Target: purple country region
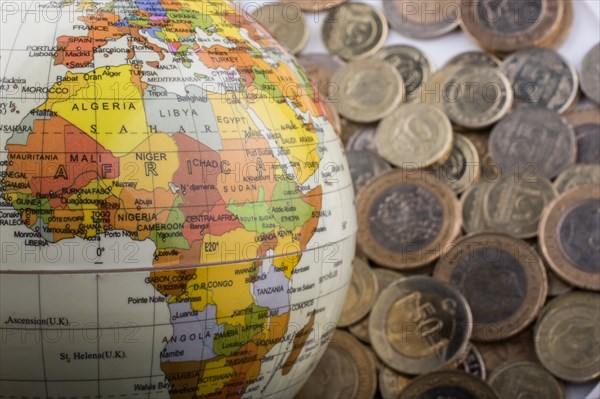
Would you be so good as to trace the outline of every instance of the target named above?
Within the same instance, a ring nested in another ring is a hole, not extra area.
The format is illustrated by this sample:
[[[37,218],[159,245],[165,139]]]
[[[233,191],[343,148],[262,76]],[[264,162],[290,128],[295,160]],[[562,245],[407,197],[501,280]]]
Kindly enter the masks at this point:
[[[177,302],[168,305],[171,316],[171,323],[173,327],[173,333],[161,353],[160,352],[161,361],[198,361],[212,358],[216,356],[212,348],[215,334],[224,332],[224,324],[219,325],[216,321],[216,305],[206,305],[203,311],[196,311],[191,308],[189,302]]]
[[[284,272],[274,267],[266,260],[264,265],[260,267],[253,285],[253,293],[257,306],[266,307],[270,309],[271,313],[277,315],[289,312],[289,297],[288,292],[289,282]]]
[[[165,17],[167,14],[161,4],[159,0],[136,0],[136,4],[140,10],[143,10],[147,12],[152,16],[158,16]]]

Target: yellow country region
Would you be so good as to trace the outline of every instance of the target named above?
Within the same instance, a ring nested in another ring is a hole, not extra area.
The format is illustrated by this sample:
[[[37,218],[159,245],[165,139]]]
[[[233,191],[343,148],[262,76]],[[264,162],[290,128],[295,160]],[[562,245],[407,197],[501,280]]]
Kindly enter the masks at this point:
[[[85,78],[87,74],[67,72],[61,81],[54,84],[48,91],[48,98],[45,103],[41,105],[38,109],[43,110],[52,110],[52,108],[55,104],[75,98],[78,92],[83,89],[87,89],[89,86],[89,81]]]
[[[292,165],[299,182],[304,183],[318,169],[320,158],[317,152],[318,139],[316,133],[308,129],[297,116],[294,110],[286,103],[278,103],[268,98],[260,98],[252,101],[248,106],[256,113],[258,117],[272,134],[282,154],[286,156]]]
[[[271,83],[277,87],[284,97],[289,98],[303,112],[310,112],[311,115],[316,116],[320,115],[319,111],[316,107],[314,101],[309,95],[305,87],[302,87],[302,84],[310,85],[310,83],[305,81],[303,83],[304,78],[293,71],[287,63],[280,61],[274,73],[270,73],[266,76],[277,80],[270,79]],[[256,61],[257,66],[264,70],[273,70],[274,68],[263,59],[257,58]]]
[[[106,149],[116,154],[129,152],[148,137],[149,129],[147,124],[143,99],[143,92],[137,71],[130,65],[97,68],[89,73],[83,74],[84,80],[88,84],[63,101],[53,103],[49,108],[60,116],[69,121],[96,140]]]
[[[168,184],[172,182],[173,175],[179,167],[178,149],[173,139],[165,133],[151,133],[146,140],[140,143],[128,153],[121,157],[120,164],[127,181],[137,183],[136,189],[143,190],[153,191],[158,188],[170,189]]]
[[[251,118],[244,107],[239,103],[240,95],[237,93],[230,93],[224,94],[212,92],[208,92],[208,97],[213,108],[219,131],[220,136],[222,140],[234,139],[239,140],[245,140],[246,134],[250,131],[256,132],[258,128]]]
[[[208,280],[208,268],[203,267],[201,268],[197,268],[193,278],[189,280],[183,293],[177,296],[171,297],[168,302],[171,303],[189,301],[191,308],[196,311],[200,312],[204,311],[205,307],[210,304],[215,305],[213,298],[212,291],[208,290],[206,287]]]
[[[232,367],[227,366],[227,357],[221,357],[216,360],[212,361],[206,363],[203,375],[202,376],[201,381],[198,385],[198,389],[196,395],[198,397],[207,397],[223,389],[223,388],[227,382],[236,376],[236,374]]]
[[[291,279],[293,270],[299,262],[301,255],[300,256],[301,246],[299,240],[300,232],[301,228],[297,228],[292,231],[288,231],[284,229],[279,229],[275,232],[278,237],[277,244],[274,251],[276,257],[273,261],[273,265],[284,272],[288,279]]]

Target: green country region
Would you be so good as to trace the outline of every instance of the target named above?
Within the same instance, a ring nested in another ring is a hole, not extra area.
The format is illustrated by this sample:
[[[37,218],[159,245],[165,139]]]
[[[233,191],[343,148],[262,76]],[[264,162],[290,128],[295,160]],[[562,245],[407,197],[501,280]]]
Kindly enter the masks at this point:
[[[177,207],[183,203],[183,199],[179,196],[173,205],[173,206],[165,223],[156,223],[150,235],[150,239],[156,243],[157,249],[177,248],[180,249],[190,249],[190,245],[183,235],[183,229],[185,221],[185,214]]]
[[[276,185],[272,196],[270,212],[274,215],[276,222],[286,230],[291,231],[298,227],[302,227],[311,217],[314,210],[314,207],[304,201],[301,197],[301,193],[294,182],[289,180],[279,180]]]
[[[233,354],[242,346],[248,342],[257,334],[264,329],[265,324],[268,317],[269,312],[268,308],[258,306],[254,304],[246,308],[245,325],[236,325],[226,324],[222,333],[214,336],[213,350],[215,354],[228,356]]]
[[[260,234],[269,232],[274,229],[274,216],[270,213],[268,204],[264,201],[264,188],[259,185],[258,192],[258,198],[257,202],[245,202],[240,205],[237,204],[231,199],[226,209],[236,216],[246,230],[258,232]]]

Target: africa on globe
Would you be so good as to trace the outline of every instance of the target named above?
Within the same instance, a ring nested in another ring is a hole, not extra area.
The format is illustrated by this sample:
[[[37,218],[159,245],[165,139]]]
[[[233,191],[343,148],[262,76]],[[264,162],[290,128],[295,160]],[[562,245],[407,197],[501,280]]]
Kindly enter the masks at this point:
[[[37,398],[274,398],[293,397],[317,363],[335,328],[350,279],[356,227],[351,180],[341,143],[327,118],[325,108],[296,60],[244,11],[244,2],[165,0],[118,0],[4,1],[0,5],[0,397]]]

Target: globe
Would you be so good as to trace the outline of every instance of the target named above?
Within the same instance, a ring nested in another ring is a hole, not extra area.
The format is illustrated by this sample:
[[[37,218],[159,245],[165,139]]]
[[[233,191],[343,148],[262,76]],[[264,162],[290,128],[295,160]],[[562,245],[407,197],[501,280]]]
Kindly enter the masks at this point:
[[[223,1],[149,0],[2,1],[0,36],[0,398],[224,398],[293,397],[318,361],[334,329],[350,279],[356,229],[352,186],[341,142],[328,121],[324,106],[295,59],[247,15],[242,5]]]

